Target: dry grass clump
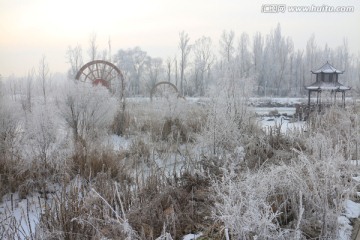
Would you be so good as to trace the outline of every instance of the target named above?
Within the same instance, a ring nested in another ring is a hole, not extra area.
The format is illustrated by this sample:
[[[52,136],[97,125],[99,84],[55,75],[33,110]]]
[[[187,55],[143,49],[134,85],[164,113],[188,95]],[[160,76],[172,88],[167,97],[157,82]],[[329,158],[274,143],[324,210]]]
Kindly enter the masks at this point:
[[[162,140],[164,140],[177,141],[183,143],[187,142],[188,140],[188,131],[186,127],[182,124],[180,119],[176,118],[177,119],[166,119],[162,129]]]
[[[7,193],[17,191],[21,185],[22,185],[27,182],[26,181],[31,179],[29,175],[30,170],[20,171],[21,167],[20,166],[24,164],[22,160],[20,159],[8,159],[3,156],[1,157],[0,155],[0,197],[1,197]]]
[[[143,139],[140,139],[138,138],[133,141],[132,142],[129,148],[128,153],[128,157],[133,160],[135,161],[132,161],[138,163],[141,162],[148,162],[150,157],[150,147],[148,143],[145,143]]]
[[[50,204],[43,205],[43,212],[41,216],[40,230],[47,239],[66,239],[70,240],[81,239],[137,239],[135,234],[127,223],[126,217],[121,214],[121,200],[117,189],[112,181],[107,181],[106,188],[102,189],[102,193],[106,192],[107,195],[111,195],[113,202],[109,202],[97,192],[96,186],[92,186],[76,177],[73,182],[66,187],[62,188],[61,191],[57,192]],[[113,200],[117,199],[117,202]]]
[[[43,207],[43,213],[40,220],[40,227],[41,229],[47,237],[55,239],[86,239],[96,235],[97,229],[91,226],[91,224],[86,223],[88,217],[84,218],[92,207],[88,210],[85,206],[85,199],[88,195],[88,190],[85,189],[81,182],[74,182],[68,186],[68,190],[65,186],[53,196],[53,201]]]
[[[246,166],[252,169],[260,167],[265,163],[272,165],[273,164],[278,164],[282,162],[289,163],[290,160],[298,155],[292,150],[305,151],[307,147],[305,141],[309,134],[302,129],[295,129],[292,131],[288,130],[285,134],[281,129],[283,124],[276,124],[272,127],[268,127],[265,131],[258,126],[254,126],[254,121],[249,121],[242,130],[243,133],[242,138],[242,144],[245,150],[245,158]]]
[[[119,135],[125,135],[129,130],[129,129],[131,122],[130,116],[128,112],[126,111],[118,111],[116,114],[111,126],[111,129],[114,134]]]
[[[4,157],[0,159],[0,197],[7,193],[19,191],[19,198],[25,199],[29,193],[36,191],[39,192],[44,192],[44,193],[48,191],[48,184],[56,182],[63,178],[64,173],[66,176],[68,169],[65,165],[61,167],[57,164],[53,164],[50,162],[47,164],[43,164],[43,162],[36,159],[26,159],[19,158],[9,159]]]
[[[121,153],[115,154],[112,150],[107,148],[103,149],[99,148],[100,149],[92,149],[89,153],[83,154],[76,152],[72,157],[72,168],[73,174],[79,174],[87,179],[95,178],[99,172],[109,172],[110,176],[114,178],[118,176],[120,172],[120,162],[124,159],[125,155]]]
[[[187,172],[179,176],[179,181],[175,182],[169,179],[156,175],[149,177],[144,188],[138,193],[138,197],[133,206],[134,210],[129,213],[129,220],[131,224],[140,234],[142,239],[153,239],[160,235],[164,230],[170,233],[174,240],[187,233],[200,231],[205,229],[207,224],[211,225],[205,218],[210,215],[210,206],[208,198],[208,194],[209,180],[198,175],[192,175]]]

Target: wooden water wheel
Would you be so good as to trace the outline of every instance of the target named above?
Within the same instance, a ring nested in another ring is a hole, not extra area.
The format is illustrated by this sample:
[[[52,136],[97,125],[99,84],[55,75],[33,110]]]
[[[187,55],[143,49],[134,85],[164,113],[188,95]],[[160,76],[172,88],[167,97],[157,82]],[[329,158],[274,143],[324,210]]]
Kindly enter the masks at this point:
[[[117,80],[120,80],[122,87],[124,84],[124,78],[120,70],[113,64],[104,60],[95,60],[85,64],[85,65],[80,68],[75,77],[75,79],[84,82],[90,83],[94,85],[100,85],[107,87],[110,91],[114,91]]]

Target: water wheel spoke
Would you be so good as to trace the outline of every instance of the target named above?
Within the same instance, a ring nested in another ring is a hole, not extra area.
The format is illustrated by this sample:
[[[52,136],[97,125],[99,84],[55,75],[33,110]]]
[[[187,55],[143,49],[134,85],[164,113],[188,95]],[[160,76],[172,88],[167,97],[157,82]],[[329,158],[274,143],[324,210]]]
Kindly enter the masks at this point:
[[[110,71],[108,71],[106,77],[105,75],[105,79],[107,79],[113,70],[114,69],[110,69]]]
[[[96,63],[95,66],[96,66],[97,78],[101,78],[101,73],[100,75],[98,63]]]
[[[108,65],[104,64],[102,66],[101,73],[101,77],[102,79],[106,79],[107,78],[103,75],[108,71],[106,69]]]
[[[84,79],[80,79],[80,81],[85,82],[87,78],[87,74],[85,72],[81,72],[81,75],[84,75]],[[81,77],[80,76],[80,78],[81,78]]]

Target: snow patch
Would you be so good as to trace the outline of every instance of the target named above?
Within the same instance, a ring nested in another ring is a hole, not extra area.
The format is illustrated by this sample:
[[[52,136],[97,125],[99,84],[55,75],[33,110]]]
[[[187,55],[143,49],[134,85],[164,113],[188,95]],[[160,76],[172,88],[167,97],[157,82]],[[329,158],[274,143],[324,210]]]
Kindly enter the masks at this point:
[[[352,177],[352,179],[358,182],[360,182],[360,176],[356,176],[358,177]]]
[[[350,240],[351,238],[352,231],[353,227],[350,225],[350,221],[349,218],[358,218],[360,215],[360,203],[357,203],[350,200],[346,200],[344,204],[345,210],[344,216],[340,216],[338,217],[339,231],[338,230],[339,236],[338,240]]]
[[[183,235],[183,240],[193,240],[197,239],[202,236],[202,233],[197,233],[199,234],[188,234],[184,236]]]
[[[356,203],[350,200],[346,200],[345,203],[345,216],[348,218],[358,218],[360,215],[360,203]]]
[[[343,216],[339,216],[338,218],[339,230],[339,240],[346,240],[351,239],[352,229],[354,228],[350,225],[350,221],[347,217]]]
[[[40,194],[36,193],[30,194],[27,199],[23,199],[19,198],[18,193],[8,194],[4,196],[0,205],[0,222],[2,223],[2,227],[0,229],[6,233],[8,232],[10,233],[15,230],[11,228],[18,228],[17,233],[17,237],[20,239],[28,239],[34,235],[36,227],[39,222],[41,212],[42,208],[40,206],[45,206],[44,199],[40,198]]]
[[[110,140],[112,143],[115,151],[118,151],[125,150],[129,149],[130,144],[131,142],[132,141],[124,137],[120,136],[113,134],[115,135],[111,135],[111,140]]]

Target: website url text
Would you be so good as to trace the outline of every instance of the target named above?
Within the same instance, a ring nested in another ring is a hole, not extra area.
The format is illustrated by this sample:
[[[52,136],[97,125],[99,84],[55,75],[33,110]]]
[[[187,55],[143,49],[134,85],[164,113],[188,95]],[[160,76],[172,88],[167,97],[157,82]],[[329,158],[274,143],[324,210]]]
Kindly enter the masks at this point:
[[[285,4],[263,4],[261,7],[261,12],[264,13],[279,13],[292,12],[296,13],[298,12],[319,13],[343,13],[354,12],[355,8],[354,6],[336,6],[324,5],[316,6],[318,5],[297,6],[288,6]]]

